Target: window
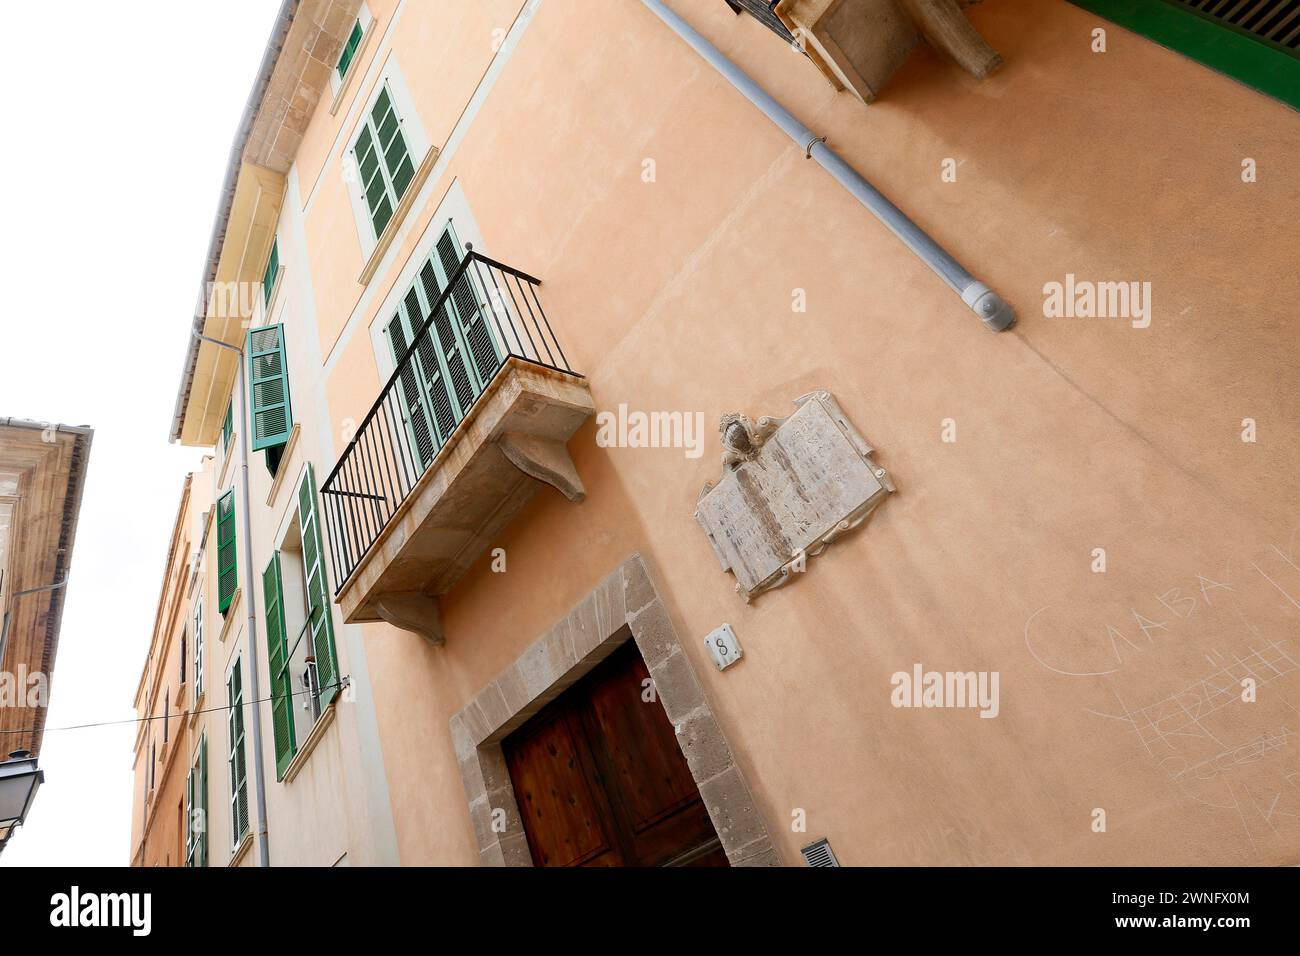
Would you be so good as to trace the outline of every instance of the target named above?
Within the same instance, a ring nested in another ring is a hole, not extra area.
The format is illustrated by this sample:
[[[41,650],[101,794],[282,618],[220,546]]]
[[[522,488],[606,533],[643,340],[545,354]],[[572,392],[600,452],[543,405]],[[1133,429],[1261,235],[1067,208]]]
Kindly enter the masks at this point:
[[[194,610],[194,636],[193,647],[194,698],[197,702],[203,694],[204,663],[203,659],[204,643],[203,596],[201,591]]]
[[[459,279],[424,336],[420,337],[410,360],[402,369],[400,389],[405,423],[421,470],[426,468],[500,367],[504,355],[486,320],[485,303],[481,303],[471,281]],[[394,362],[400,364],[408,348],[419,333],[463,260],[462,246],[449,222],[386,328]]]
[[[180,645],[179,662],[180,666],[179,683],[183,686],[186,682],[187,677],[188,655],[188,650],[187,629],[183,627],[182,631]]]
[[[267,467],[273,475],[278,471],[281,455],[292,430],[292,415],[284,340],[284,326],[276,325],[250,330],[245,344],[248,363],[250,423],[253,451],[267,450]]]
[[[156,777],[156,743],[151,742],[150,751],[151,754],[149,776],[149,790],[153,791],[155,787]]]
[[[319,716],[337,695],[339,682],[330,599],[319,520],[319,510],[313,468],[308,463],[298,489],[298,514],[263,574],[269,670],[271,674],[272,716],[278,778],[282,780],[297,751],[299,742],[306,739]]]
[[[236,550],[235,515],[234,493],[232,488],[219,498],[217,505],[217,523],[218,605],[219,611],[224,615],[230,608],[238,582]]]
[[[278,275],[280,266],[278,252],[278,236],[273,243],[263,278],[263,292],[264,302],[269,305]]]
[[[169,708],[170,691],[169,688],[165,692],[165,698],[164,721],[163,725],[164,733],[164,745],[169,741]]]
[[[367,44],[373,20],[366,4],[362,2],[334,69],[330,76],[331,90],[335,97],[335,102],[331,109],[332,114],[338,105],[337,101],[346,83],[356,71],[353,69]]]
[[[1077,5],[1300,109],[1300,36],[1294,3],[1253,0],[1214,4],[1188,0],[1072,0]]]
[[[341,53],[336,68],[339,79],[346,77],[364,34],[364,28],[359,17],[355,22]]]
[[[186,795],[185,858],[187,867],[207,867],[207,780],[206,735],[200,735],[196,758],[188,774]]]
[[[237,847],[248,832],[249,820],[247,790],[247,774],[243,707],[244,703],[242,684],[241,659],[236,657],[227,681],[228,719],[228,765],[230,785],[230,804],[233,847]]]
[[[221,445],[223,457],[229,455],[230,451],[230,444],[233,433],[233,397],[231,401],[228,405],[223,423],[221,435]]]
[[[415,174],[415,170],[403,128],[403,118],[398,116],[390,83],[385,81],[374,104],[365,118],[351,152],[352,160],[358,173],[361,191],[369,214],[369,221],[376,239],[382,234]]]

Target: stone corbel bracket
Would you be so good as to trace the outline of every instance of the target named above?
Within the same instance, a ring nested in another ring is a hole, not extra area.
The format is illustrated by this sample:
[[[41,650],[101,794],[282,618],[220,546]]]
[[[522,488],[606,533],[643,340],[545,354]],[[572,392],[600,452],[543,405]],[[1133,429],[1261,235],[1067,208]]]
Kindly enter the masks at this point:
[[[847,532],[861,525],[887,494],[897,490],[886,470],[871,459],[874,450],[848,419],[830,391],[819,389],[795,399],[796,411],[786,418],[760,417],[756,424],[743,414],[732,412],[721,417],[723,475],[717,483],[705,482],[694,515],[704,529],[724,571],[735,573],[737,591],[747,603],[760,593],[787,584],[795,574],[806,570],[807,561]]]
[[[585,496],[585,489],[570,456],[565,442],[557,438],[532,435],[516,432],[506,432],[498,438],[497,443],[505,457],[522,472],[557,489],[571,501],[581,501]]]
[[[975,0],[780,0],[774,11],[787,29],[799,39],[804,52],[837,89],[846,89],[865,102],[872,102],[922,39],[975,78],[983,79],[1003,63],[999,53],[982,37],[961,11]]]

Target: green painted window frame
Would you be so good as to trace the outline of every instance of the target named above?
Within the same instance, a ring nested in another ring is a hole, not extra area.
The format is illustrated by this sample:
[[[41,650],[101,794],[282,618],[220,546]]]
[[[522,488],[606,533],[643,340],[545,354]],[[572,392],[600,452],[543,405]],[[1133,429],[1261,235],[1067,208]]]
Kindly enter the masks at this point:
[[[232,848],[237,848],[249,830],[249,818],[247,788],[246,740],[243,711],[244,703],[242,679],[242,657],[236,657],[227,679],[227,695],[228,767],[230,783],[230,796]]]
[[[403,416],[419,471],[426,469],[487,386],[505,360],[505,350],[488,323],[486,304],[479,301],[473,282],[463,277],[422,339],[400,377]],[[394,362],[398,362],[422,327],[463,259],[465,250],[449,221],[385,329]]]
[[[1071,0],[1075,5],[1201,63],[1300,110],[1300,60],[1296,55],[1207,15],[1167,0]]]
[[[284,332],[284,325],[272,325],[249,330],[246,339],[245,352],[248,364],[248,401],[251,450],[256,451],[273,448],[286,444],[292,431],[293,421]]]
[[[280,264],[278,250],[278,235],[273,241],[263,279],[263,290],[264,302],[269,306],[280,269]]]
[[[187,780],[186,839],[186,867],[207,867],[207,834],[208,790],[206,733],[200,735],[196,761],[189,771]]]
[[[228,405],[223,422],[221,434],[222,448],[223,456],[230,454],[230,444],[233,434],[233,396]]]
[[[297,490],[298,516],[307,619],[299,632],[291,637],[286,628],[281,551],[275,551],[263,574],[268,669],[271,676],[271,707],[277,774],[277,779],[282,781],[299,749],[293,710],[294,697],[291,668],[300,640],[307,639],[315,666],[322,713],[336,697],[339,689],[338,667],[329,587],[320,522],[320,511],[312,464],[308,462]]]
[[[263,574],[264,608],[268,661],[271,683],[271,710],[277,774],[277,779],[282,781],[296,752],[296,745],[293,708],[292,678],[289,672],[290,660],[284,613],[284,602],[280,552],[275,551]]]
[[[224,615],[229,609],[233,601],[234,594],[238,587],[238,582],[234,492],[232,488],[219,498],[217,504],[217,554],[218,576],[218,610]]]
[[[308,463],[298,489],[299,520],[307,601],[308,621],[310,630],[322,713],[337,696],[340,682],[333,625],[332,606],[321,530],[319,501],[312,464]]]
[[[364,36],[365,30],[359,16],[355,21],[352,29],[340,55],[336,68],[340,80],[346,78],[350,66]]]
[[[366,112],[360,129],[350,151],[359,179],[361,195],[368,212],[368,219],[376,241],[382,235],[414,178],[416,172],[408,140],[403,129],[404,118],[398,114],[392,88],[387,80],[382,84],[374,102]]]
[[[203,595],[201,591],[198,601],[195,601],[193,619],[193,648],[194,700],[198,701],[202,696],[204,691],[204,614]]]

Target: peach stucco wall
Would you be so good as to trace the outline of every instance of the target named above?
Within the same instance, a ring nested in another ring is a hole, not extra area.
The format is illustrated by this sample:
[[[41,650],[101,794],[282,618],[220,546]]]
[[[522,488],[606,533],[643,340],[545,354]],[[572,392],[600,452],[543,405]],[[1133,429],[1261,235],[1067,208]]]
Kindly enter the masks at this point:
[[[1057,0],[997,0],[969,11],[1007,65],[981,83],[919,50],[871,108],[832,88],[761,26],[712,0],[672,0],[681,12],[1019,311],[1014,331],[992,335],[929,270],[637,2],[546,0],[406,235],[410,249],[453,181],[458,179],[493,256],[541,277],[547,311],[575,368],[587,374],[597,408],[703,411],[710,431],[702,459],[671,449],[598,449],[591,423],[569,445],[589,496],[577,506],[544,489],[502,538],[509,571],[493,575],[484,559],[444,601],[445,648],[383,625],[366,626],[366,647],[401,858],[406,864],[478,862],[446,721],[453,713],[632,551],[644,554],[782,855],[826,834],[843,863],[1276,863],[1300,861],[1300,766],[1294,756],[1300,549],[1295,538],[1298,388],[1290,320],[1300,289],[1292,258],[1300,121],[1291,109],[1108,23],[1108,52],[1090,52],[1095,17]],[[867,525],[811,561],[806,576],[745,606],[691,516],[700,485],[719,474],[714,424],[723,411],[783,416],[794,398],[818,386],[831,390],[899,486]],[[323,354],[339,349],[326,392],[334,420],[360,419],[376,396],[368,315],[353,316],[360,254],[340,178],[326,169],[306,219]],[[415,4],[403,7],[392,44],[435,145],[457,119],[480,51],[436,40],[460,21]],[[970,711],[893,709],[889,676],[912,667],[1001,672],[1001,714],[988,721]],[[1118,319],[1044,319],[1042,286],[1069,273],[1092,280],[1151,281],[1154,320],[1145,330]],[[708,664],[699,639],[726,620],[736,629],[747,658],[722,675]],[[1240,702],[1223,666],[1261,653],[1259,702]],[[1241,182],[1242,158],[1256,159],[1260,181]],[[943,158],[959,162],[957,183],[940,181]],[[1242,418],[1258,422],[1258,442],[1241,442]],[[1107,573],[1091,572],[1093,548],[1107,550]],[[807,313],[791,312],[792,290],[807,290]],[[406,256],[372,280],[391,286]],[[790,832],[795,809],[807,811],[807,833]],[[1107,833],[1091,831],[1094,808],[1107,811]],[[956,421],[957,442],[941,441],[943,420]],[[641,181],[643,159],[656,160],[655,182]]]

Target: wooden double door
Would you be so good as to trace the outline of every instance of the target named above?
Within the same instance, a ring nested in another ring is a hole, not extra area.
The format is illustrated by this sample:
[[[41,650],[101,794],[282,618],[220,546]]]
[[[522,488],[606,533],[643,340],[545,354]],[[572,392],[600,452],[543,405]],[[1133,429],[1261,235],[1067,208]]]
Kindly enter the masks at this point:
[[[649,673],[632,639],[627,641],[601,664],[504,741],[503,748],[535,866],[724,866],[729,865],[661,703],[645,689]]]

